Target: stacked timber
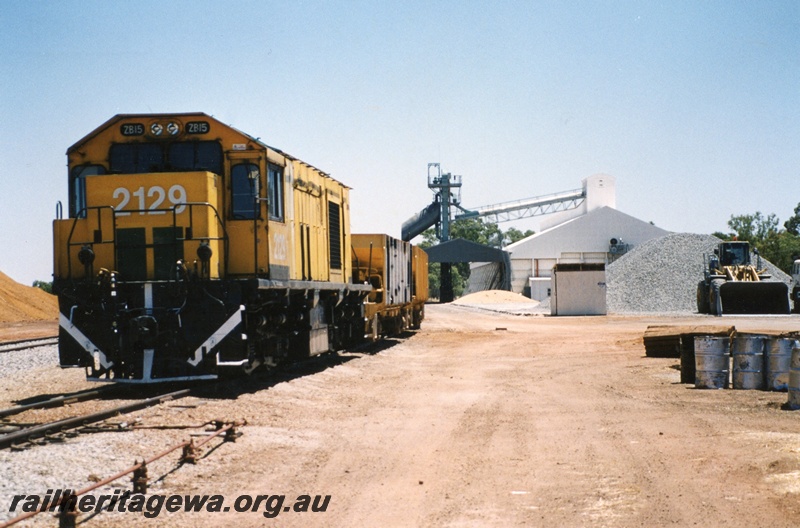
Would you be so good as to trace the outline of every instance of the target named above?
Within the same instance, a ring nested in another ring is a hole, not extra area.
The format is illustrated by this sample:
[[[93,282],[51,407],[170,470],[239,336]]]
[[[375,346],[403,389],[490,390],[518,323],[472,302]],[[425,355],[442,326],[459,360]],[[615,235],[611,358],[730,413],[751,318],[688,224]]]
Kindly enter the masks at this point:
[[[699,336],[706,336],[731,337],[735,331],[735,326],[707,325],[691,325],[685,326],[663,325],[650,325],[646,330],[643,338],[646,356],[650,357],[673,358],[681,358],[681,383],[695,383],[695,368],[694,337]]]
[[[680,332],[676,332],[676,327],[667,325],[652,325],[647,327],[643,337],[646,355],[647,357],[676,358],[680,357],[681,343],[681,336]]]

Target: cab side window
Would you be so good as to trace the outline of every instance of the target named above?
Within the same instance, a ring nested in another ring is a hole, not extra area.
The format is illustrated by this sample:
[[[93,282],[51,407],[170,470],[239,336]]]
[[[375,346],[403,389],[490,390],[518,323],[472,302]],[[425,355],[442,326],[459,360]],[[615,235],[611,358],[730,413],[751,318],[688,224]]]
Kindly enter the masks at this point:
[[[69,201],[70,207],[70,217],[78,217],[85,218],[86,214],[85,210],[86,206],[86,192],[85,177],[89,176],[106,174],[105,168],[100,165],[81,165],[73,168],[71,172],[71,176],[69,184],[70,190],[70,197]]]
[[[283,182],[283,168],[269,163],[268,168],[268,190],[269,212],[270,219],[283,222],[284,221]]]
[[[233,219],[255,219],[258,215],[258,202],[256,201],[258,184],[260,173],[257,165],[249,163],[241,163],[232,167],[231,172],[231,212]]]

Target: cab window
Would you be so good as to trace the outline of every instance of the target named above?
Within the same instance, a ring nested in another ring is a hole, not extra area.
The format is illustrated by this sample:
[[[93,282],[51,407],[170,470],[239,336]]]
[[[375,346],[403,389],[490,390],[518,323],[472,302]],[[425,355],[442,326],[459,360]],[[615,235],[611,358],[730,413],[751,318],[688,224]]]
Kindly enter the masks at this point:
[[[223,155],[221,145],[216,141],[197,141],[193,142],[177,142],[169,145],[168,158],[171,170],[182,171],[202,170],[212,172],[218,174],[222,174],[223,166]]]
[[[164,166],[163,153],[161,145],[150,143],[122,143],[112,145],[109,151],[109,164],[111,173],[134,174],[153,172],[164,172]]]
[[[105,174],[105,168],[100,165],[81,165],[73,168],[71,172],[71,176],[69,184],[70,190],[70,217],[85,217],[86,199],[86,190],[85,177],[88,176]]]
[[[284,221],[283,187],[283,168],[269,163],[268,168],[268,189],[269,215],[271,220]]]
[[[241,163],[243,164],[234,165],[231,170],[231,191],[232,201],[231,205],[232,217],[235,219],[255,219],[258,215],[258,203],[255,199],[257,195],[257,183],[260,177],[259,169],[257,165],[249,163]]]

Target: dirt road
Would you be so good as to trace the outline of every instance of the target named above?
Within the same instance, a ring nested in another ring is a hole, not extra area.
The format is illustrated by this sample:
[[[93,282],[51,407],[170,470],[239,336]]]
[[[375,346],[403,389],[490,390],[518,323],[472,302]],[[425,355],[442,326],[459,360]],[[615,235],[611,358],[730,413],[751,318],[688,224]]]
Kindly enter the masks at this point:
[[[161,409],[144,415],[143,424],[198,423],[215,418],[245,418],[249,422],[238,442],[222,444],[196,465],[175,466],[174,458],[151,468],[150,494],[221,495],[229,512],[161,513],[155,520],[132,513],[104,513],[88,520],[86,527],[127,526],[437,527],[510,526],[572,527],[709,526],[778,528],[800,525],[800,413],[782,410],[787,393],[733,390],[698,390],[681,382],[677,359],[645,358],[642,337],[648,324],[727,324],[745,332],[760,329],[795,330],[799,317],[685,318],[512,316],[452,305],[430,305],[422,332],[371,353],[354,353],[293,369],[264,383],[246,382],[237,398],[211,393],[197,407]],[[89,473],[110,474],[185,437],[186,430],[95,434],[30,452],[59,462],[46,487],[85,485]],[[9,401],[49,387],[80,384],[82,373],[51,368],[24,374],[4,389]],[[318,496],[317,511],[293,512],[301,495]],[[15,477],[43,470],[20,464]],[[94,457],[79,455],[85,442],[91,442]],[[53,519],[40,515],[35,526],[52,526]],[[257,504],[244,496],[270,496]]]
[[[649,526],[797,526],[800,522],[800,413],[781,410],[787,394],[757,391],[699,390],[679,382],[678,360],[645,358],[641,337],[648,324],[719,323],[710,318],[662,319],[607,317],[514,317],[450,306],[431,306],[422,332],[390,348],[238,398],[236,405],[250,422],[243,437],[195,467],[186,467],[170,476],[164,487],[183,493],[223,494],[229,502],[241,494],[287,495],[283,511],[301,494],[331,496],[325,512],[282,511],[271,520],[264,517],[265,505],[249,513],[176,514],[158,518],[176,525],[251,526]],[[796,317],[724,319],[739,329],[758,328],[794,329]],[[231,409],[230,401],[209,405],[206,413],[217,407]]]

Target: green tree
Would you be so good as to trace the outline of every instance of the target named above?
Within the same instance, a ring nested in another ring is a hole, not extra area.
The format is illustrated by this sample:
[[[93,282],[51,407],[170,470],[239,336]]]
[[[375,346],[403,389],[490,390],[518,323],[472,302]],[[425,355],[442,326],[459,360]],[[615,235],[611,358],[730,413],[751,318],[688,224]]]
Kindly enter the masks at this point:
[[[771,214],[765,217],[759,211],[751,215],[742,215],[734,216],[733,214],[727,224],[733,231],[739,240],[748,241],[752,244],[757,247],[769,237],[777,235],[779,231],[778,228],[779,220],[775,214]]]
[[[800,236],[800,203],[794,208],[794,215],[789,218],[784,224],[785,229],[791,234],[796,236]]]
[[[779,229],[779,220],[775,214],[764,216],[759,211],[754,214],[744,215],[732,215],[727,225],[732,229],[732,233],[726,236],[720,233],[713,233],[724,240],[736,239],[750,242],[752,247],[758,250],[760,255],[771,262],[785,272],[790,273],[794,257],[800,254],[800,236],[790,231],[789,227],[797,228],[800,224],[795,224],[790,220],[784,223],[785,229]],[[799,208],[795,208],[795,212],[797,217]]]
[[[758,247],[759,251],[761,255],[785,272],[790,274],[793,262],[796,256],[800,255],[800,237],[782,229],[781,231],[771,235],[761,242]]]
[[[52,282],[47,282],[36,280],[35,280],[32,285],[34,287],[39,288],[46,292],[51,294],[53,293],[52,288]]]
[[[456,220],[451,224],[450,235],[450,239],[460,238],[471,241],[476,243],[493,247],[501,247],[504,237],[504,235],[496,223],[487,222],[478,216],[477,218],[468,218]]]
[[[505,232],[504,237],[504,245],[509,245],[535,234],[534,230],[526,230],[524,233],[518,229],[511,227]]]

